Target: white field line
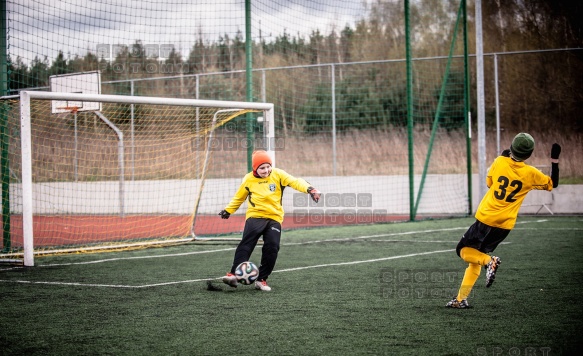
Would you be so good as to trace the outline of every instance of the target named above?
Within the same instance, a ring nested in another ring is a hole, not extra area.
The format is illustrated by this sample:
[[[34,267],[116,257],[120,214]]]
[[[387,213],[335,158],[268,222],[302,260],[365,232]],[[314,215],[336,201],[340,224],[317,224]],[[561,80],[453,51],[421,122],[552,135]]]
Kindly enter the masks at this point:
[[[284,246],[296,245],[300,245],[311,244],[332,242],[353,241],[361,239],[366,239],[383,237],[400,236],[409,235],[430,233],[448,231],[463,230],[467,230],[468,226],[463,227],[459,227],[438,229],[415,231],[401,232],[385,234],[380,234],[363,236],[332,239],[319,240],[313,241],[298,242],[294,243],[288,243]],[[406,241],[411,241],[410,239]]]
[[[131,257],[124,257],[104,259],[91,261],[68,263],[39,265],[36,267],[48,267],[78,265],[84,265],[118,261],[168,257],[176,257],[208,253],[231,251],[237,249],[234,247],[221,249],[204,251],[198,251],[179,253],[160,255],[137,256]],[[395,236],[399,236],[447,231],[463,230],[468,228],[466,227],[457,227],[453,228],[450,228],[416,231],[401,232],[395,233],[370,235],[354,237],[321,240],[290,243],[282,243],[283,246],[290,246],[321,243],[332,242],[352,241],[364,239]],[[22,268],[20,267],[12,267],[14,268],[0,269],[0,271],[9,269]]]
[[[67,286],[101,287],[110,288],[118,288],[135,289],[155,287],[199,282],[216,280],[220,280],[222,276],[221,277],[201,279],[168,282],[152,284],[138,285],[137,286],[127,285],[97,284],[89,284],[70,282],[29,281],[17,280],[0,280],[0,282],[6,282],[26,284],[56,285]],[[336,266],[349,265],[378,262],[382,261],[426,255],[455,251],[455,249],[448,249],[411,254],[396,256],[385,257],[376,259],[355,261],[315,265],[298,267],[291,268],[273,271],[273,273],[289,272],[310,269]]]
[[[442,241],[436,240],[400,240],[392,239],[388,239],[386,240],[368,240],[371,242],[401,242],[420,243],[446,243],[457,244],[459,240],[454,241],[450,241],[440,240]]]
[[[194,251],[190,252],[178,253],[159,255],[137,256],[129,257],[104,259],[100,260],[81,262],[70,263],[54,264],[40,265],[37,267],[53,267],[58,266],[81,265],[92,264],[109,262],[127,260],[148,259],[153,258],[174,257],[185,256],[189,255],[211,253],[218,252],[231,251],[237,249],[234,247],[230,248],[227,248],[215,250],[201,251]]]
[[[432,254],[448,252],[454,252],[456,249],[450,249],[446,250],[441,250],[433,251],[411,254],[396,256],[385,257],[376,259],[355,261],[344,262],[325,264],[308,266],[298,267],[291,268],[273,271],[273,273],[288,272],[308,269],[319,268],[334,266],[353,265],[357,264],[370,263],[403,258],[413,257]]]
[[[519,227],[512,230],[521,230],[519,231],[528,230],[537,230],[535,231],[544,230],[563,231],[583,231],[583,228],[539,228],[533,228]]]
[[[19,280],[0,280],[0,282],[9,283],[34,284],[55,285],[81,286],[96,287],[123,288],[143,288],[161,286],[217,280],[223,277],[212,278],[198,279],[179,281],[134,286],[128,285],[92,284],[87,284],[72,282],[29,281]],[[355,240],[362,239],[383,237],[408,235],[426,233],[461,230],[467,229],[467,227],[455,227],[450,228],[403,232],[386,234],[380,234],[338,239],[331,239],[285,244],[286,245],[301,245],[311,243],[318,243]],[[318,265],[299,267],[288,269],[272,271],[276,273],[324,267],[377,262],[394,259],[419,256],[423,255],[455,251],[455,249],[441,250],[406,255],[385,257],[378,259],[355,261]],[[196,254],[229,251],[236,249],[234,248],[224,249],[162,255],[117,258],[75,263],[63,264],[42,265],[38,267],[67,266],[65,265],[87,264],[99,263],[123,260],[170,257],[182,256]],[[452,241],[434,241],[439,243],[444,242],[450,243]],[[548,220],[538,220],[534,222],[544,222]],[[392,240],[379,240],[389,242]],[[404,240],[410,243],[411,240]],[[523,224],[530,222],[521,222]]]

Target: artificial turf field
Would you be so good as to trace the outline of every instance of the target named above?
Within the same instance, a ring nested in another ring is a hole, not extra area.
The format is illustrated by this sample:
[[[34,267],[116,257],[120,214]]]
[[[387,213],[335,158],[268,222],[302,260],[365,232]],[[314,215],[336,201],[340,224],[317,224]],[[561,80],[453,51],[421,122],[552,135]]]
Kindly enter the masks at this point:
[[[503,260],[494,284],[486,290],[484,270],[468,300],[473,309],[454,310],[443,307],[457,291],[466,265],[453,251],[463,233],[472,222],[472,218],[285,231],[277,265],[269,280],[272,292],[257,291],[251,286],[228,287],[218,281],[231,265],[235,244],[193,243],[170,247],[120,252],[37,257],[35,267],[28,268],[0,265],[0,354],[5,355],[403,355],[550,355],[579,354],[583,329],[583,217],[523,216],[504,243],[494,253]],[[258,245],[251,260],[259,263],[261,251]],[[208,290],[207,280],[211,280],[215,290]]]

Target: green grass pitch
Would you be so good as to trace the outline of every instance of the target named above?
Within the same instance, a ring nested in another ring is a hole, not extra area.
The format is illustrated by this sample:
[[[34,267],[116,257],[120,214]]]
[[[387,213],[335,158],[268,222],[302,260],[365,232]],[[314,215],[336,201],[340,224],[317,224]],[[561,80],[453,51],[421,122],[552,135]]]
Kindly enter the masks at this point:
[[[274,291],[267,293],[254,290],[252,286],[227,287],[218,280],[229,268],[234,252],[235,244],[188,244],[164,248],[108,253],[38,257],[34,268],[0,266],[0,347],[2,355],[258,355],[554,355],[573,354],[580,347],[583,328],[583,217],[523,216],[506,240],[495,252],[503,260],[494,285],[486,290],[484,270],[469,299],[472,310],[451,310],[443,306],[457,291],[466,265],[453,251],[462,234],[472,222],[472,218],[285,231],[276,270],[268,280]],[[259,245],[251,259],[259,264],[261,249]],[[212,279],[217,291],[207,290],[207,279]]]

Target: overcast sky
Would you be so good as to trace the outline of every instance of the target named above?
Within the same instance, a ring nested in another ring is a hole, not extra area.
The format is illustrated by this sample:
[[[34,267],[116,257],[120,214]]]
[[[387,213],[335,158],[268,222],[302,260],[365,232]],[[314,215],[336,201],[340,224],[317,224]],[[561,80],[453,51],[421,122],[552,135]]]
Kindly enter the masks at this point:
[[[19,55],[27,64],[37,55],[42,60],[46,55],[51,62],[61,49],[66,56],[84,55],[89,51],[95,54],[99,48],[117,45],[131,46],[138,39],[145,45],[173,45],[185,58],[196,39],[201,37],[206,41],[215,41],[226,33],[233,38],[238,30],[245,34],[245,0],[29,0],[7,0],[9,35],[9,53],[13,60]],[[363,0],[252,0],[252,36],[257,42],[260,34],[267,42],[286,32],[293,36],[300,34],[306,38],[316,28],[326,35],[333,30],[339,31],[347,25],[354,27],[355,22],[364,16]]]

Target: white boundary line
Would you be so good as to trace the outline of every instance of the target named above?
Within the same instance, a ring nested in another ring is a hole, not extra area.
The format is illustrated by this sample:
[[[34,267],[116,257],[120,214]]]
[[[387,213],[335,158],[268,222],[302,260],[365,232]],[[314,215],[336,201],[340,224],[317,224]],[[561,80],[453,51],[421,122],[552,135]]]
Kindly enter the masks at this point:
[[[218,280],[222,278],[222,275],[221,277],[168,282],[152,284],[139,285],[135,286],[127,285],[97,284],[87,284],[71,282],[58,282],[36,281],[12,280],[0,280],[0,282],[8,282],[26,284],[56,285],[67,286],[99,287],[112,288],[116,288],[137,289],[155,287],[181,284],[192,283],[207,281]],[[273,271],[273,273],[291,272],[309,269],[320,268],[335,266],[350,265],[367,263],[371,263],[396,259],[441,253],[455,251],[455,249],[450,249],[446,250],[441,250],[418,253],[380,258],[376,259],[355,261],[344,262],[316,265],[291,268]]]
[[[67,263],[56,264],[40,265],[37,267],[51,267],[60,266],[81,265],[102,263],[118,261],[127,260],[148,259],[153,258],[174,257],[191,255],[218,252],[231,251],[236,249],[235,247],[222,249],[202,251],[196,251],[170,254],[160,255],[137,256],[131,257],[126,257],[114,258],[83,262]]]
[[[330,239],[312,241],[296,242],[288,243],[282,242],[282,246],[292,246],[312,244],[332,242],[355,241],[365,239],[384,237],[420,234],[447,231],[464,230],[468,227],[457,227],[453,228],[436,229],[417,231],[412,231],[382,234],[369,235],[353,237]],[[198,251],[170,254],[127,257],[123,257],[81,262],[39,265],[36,268],[45,267],[65,266],[76,265],[84,265],[119,261],[126,260],[143,259],[167,257],[174,257],[216,252],[221,252],[234,250],[237,248],[233,247],[231,248],[203,251]],[[21,268],[21,266],[3,269],[0,269],[0,271]],[[435,241],[435,243],[448,242],[457,243],[457,241]],[[406,240],[401,240],[408,242],[422,242],[424,241]],[[378,240],[381,241],[399,241],[397,240]]]
[[[129,285],[97,284],[85,284],[73,282],[26,281],[22,280],[0,280],[0,282],[9,283],[52,285],[81,286],[94,287],[121,288],[135,289],[162,286],[217,280],[223,278],[222,277],[177,281],[133,286]],[[376,259],[344,262],[298,267],[273,271],[273,273],[278,273],[325,267],[369,263],[389,260],[403,258],[455,251],[455,249],[448,249],[396,256],[387,257]],[[362,236],[338,239],[331,239],[284,244],[284,246],[343,241],[393,236],[398,236],[448,231],[465,230],[469,227],[460,227],[403,232]],[[90,264],[124,260],[155,258],[181,256],[206,253],[229,251],[236,249],[234,248],[213,250],[150,256],[141,256],[122,258],[116,258],[84,262],[63,264],[42,265],[38,267],[62,266],[84,264]],[[402,240],[408,242],[432,242],[430,241],[420,241]],[[438,243],[445,242],[449,243],[452,241],[433,241]],[[521,224],[532,223],[531,222],[519,222],[516,224]],[[396,240],[379,240],[385,242],[391,242]],[[536,222],[545,222],[548,220],[537,220]],[[503,242],[504,245],[511,242]]]
[[[352,241],[361,239],[365,239],[382,237],[399,236],[419,234],[438,232],[448,231],[463,230],[467,230],[468,226],[463,227],[447,228],[439,229],[435,229],[418,231],[396,232],[398,233],[381,234],[353,237],[342,238],[321,240],[300,242],[286,244],[283,246],[297,245],[301,245],[310,244],[331,242],[348,241]]]
[[[370,263],[390,260],[410,257],[414,257],[433,254],[440,253],[450,252],[454,252],[456,249],[449,249],[447,250],[441,250],[425,252],[403,255],[387,257],[375,259],[335,263],[316,265],[300,267],[297,267],[273,271],[273,273],[288,272],[308,269],[319,268],[334,266],[353,265],[357,264]]]

